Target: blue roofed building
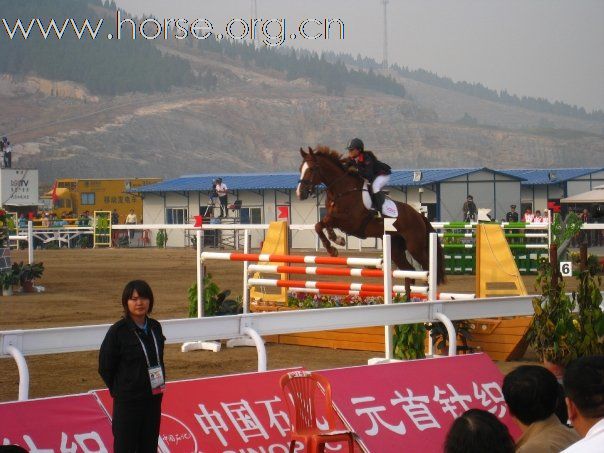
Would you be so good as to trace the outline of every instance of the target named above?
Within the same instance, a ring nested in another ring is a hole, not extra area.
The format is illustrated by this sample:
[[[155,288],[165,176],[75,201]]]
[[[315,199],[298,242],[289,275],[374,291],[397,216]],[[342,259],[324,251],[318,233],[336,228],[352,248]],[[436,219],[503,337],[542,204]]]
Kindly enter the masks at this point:
[[[503,219],[511,204],[545,210],[548,201],[583,192],[604,183],[604,169],[519,169],[497,170],[486,168],[427,168],[393,170],[388,188],[391,199],[409,203],[418,209],[422,207],[431,221],[454,221],[463,219],[462,206],[468,195],[472,195],[478,208],[489,209],[492,219]],[[278,173],[212,174],[188,175],[135,189],[143,198],[143,219],[145,224],[179,223],[189,223],[194,215],[202,215],[208,222],[211,215],[217,216],[220,211],[216,206],[209,205],[209,196],[213,180],[219,175],[229,190],[229,206],[237,200],[239,209],[231,209],[227,218],[220,222],[256,224],[285,219],[294,224],[315,224],[325,213],[325,193],[319,190],[318,196],[302,201],[297,199],[295,191],[300,176],[298,172]],[[292,248],[313,248],[317,242],[314,232],[310,231],[292,232],[291,242]],[[375,239],[361,241],[354,238],[348,242],[353,248],[375,246]],[[171,246],[184,245],[188,240],[173,233],[168,240]],[[264,238],[263,231],[252,232],[252,246],[257,247]]]

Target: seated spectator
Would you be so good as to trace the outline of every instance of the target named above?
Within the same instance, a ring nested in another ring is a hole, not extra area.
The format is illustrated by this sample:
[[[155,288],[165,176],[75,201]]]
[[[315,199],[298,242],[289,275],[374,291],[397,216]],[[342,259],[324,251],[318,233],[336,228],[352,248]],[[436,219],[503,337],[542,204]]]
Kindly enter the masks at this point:
[[[41,221],[41,226],[46,228],[50,227],[50,221],[49,214],[47,213],[45,213]]]
[[[559,395],[559,383],[551,372],[541,366],[525,365],[517,368],[504,377],[502,391],[511,414],[521,427],[523,434],[516,444],[516,452],[531,453],[557,453],[566,448],[578,440],[576,433],[571,429],[562,424],[555,413]]]
[[[514,453],[514,442],[507,427],[494,415],[486,411],[475,409],[470,409],[455,420],[448,433],[445,442],[444,449],[444,453]]]
[[[533,218],[533,222],[538,223],[543,223],[544,221],[544,219],[542,215],[540,210],[536,210]]]
[[[563,381],[566,397],[569,419],[577,433],[583,438],[565,450],[564,453],[600,453],[604,451],[604,356],[587,356],[575,360],[566,368]]]
[[[531,208],[527,208],[522,218],[522,221],[527,223],[531,223],[534,222],[534,215]]]
[[[23,212],[22,214],[19,215],[18,222],[18,228],[21,229],[27,229],[28,221],[28,220]]]

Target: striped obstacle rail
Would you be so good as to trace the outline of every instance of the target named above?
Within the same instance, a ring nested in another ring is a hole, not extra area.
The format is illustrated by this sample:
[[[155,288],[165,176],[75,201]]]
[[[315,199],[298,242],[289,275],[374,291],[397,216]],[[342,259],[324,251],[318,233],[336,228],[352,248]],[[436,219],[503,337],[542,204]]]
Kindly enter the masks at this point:
[[[319,281],[295,280],[283,280],[273,279],[251,278],[247,280],[249,286],[260,286],[277,287],[328,290],[339,290],[365,292],[371,292],[383,295],[385,290],[383,285],[359,283],[317,282]],[[411,285],[411,292],[427,294],[428,290],[428,286],[419,286]],[[393,285],[392,292],[396,294],[406,293],[405,285]]]
[[[214,252],[204,252],[200,254],[202,260],[206,259],[236,261],[273,262],[299,263],[310,264],[343,265],[352,266],[357,265],[381,268],[383,263],[382,258],[368,258],[348,257],[350,258],[317,256],[291,255],[263,254],[230,253]]]
[[[320,264],[336,266],[359,266],[372,267],[372,269],[362,268],[349,268],[275,265],[271,264],[247,264],[243,272],[252,273],[257,272],[279,274],[298,274],[355,277],[384,278],[383,258],[340,257],[270,254],[258,254],[227,252],[204,252],[200,254],[202,260],[223,260],[245,262],[268,262],[310,264]],[[246,291],[252,286],[277,287],[288,288],[290,292],[306,292],[318,294],[368,296],[385,296],[384,285],[362,283],[318,282],[302,280],[292,280],[256,278],[249,278],[245,275]],[[391,277],[404,279],[429,280],[429,271],[417,271],[395,270],[389,272]],[[429,286],[410,285],[412,297],[427,299]],[[400,294],[406,292],[404,285],[392,285],[392,295]]]
[[[219,260],[238,261],[243,263],[243,272],[244,312],[249,312],[249,290],[250,286],[261,287],[276,287],[287,288],[291,291],[333,295],[374,296],[383,297],[385,305],[392,304],[394,294],[406,291],[402,285],[393,285],[392,278],[405,278],[427,280],[427,287],[414,286],[410,288],[412,297],[418,296],[428,300],[435,300],[437,295],[436,289],[437,235],[431,232],[429,242],[429,271],[393,271],[391,261],[391,237],[386,232],[383,237],[383,258],[337,257],[274,254],[261,253],[257,254],[246,253],[204,252],[199,254],[200,261],[211,260]],[[299,280],[277,279],[249,278],[249,272],[261,272],[285,275],[296,274],[383,278],[383,285],[361,283],[319,282]],[[386,326],[384,337],[386,356],[392,357],[393,346],[392,341],[392,326]],[[358,266],[371,267],[374,269],[342,268],[306,266],[286,266],[281,263],[313,264],[339,266]],[[249,262],[276,263],[280,264],[253,264]],[[203,282],[203,265],[201,278]],[[385,231],[390,231],[388,225]]]
[[[505,235],[520,272],[524,274],[536,273],[539,259],[547,258],[549,246],[549,224],[545,223],[505,222],[500,224],[504,230]],[[445,271],[451,274],[473,274],[476,270],[475,230],[477,223],[452,222],[448,223],[433,223],[434,227],[443,231],[438,234],[443,241],[443,247],[445,254]],[[462,241],[458,243],[447,243],[446,239]],[[525,242],[520,243],[519,240],[534,241],[541,241],[537,243]],[[467,230],[462,233],[458,230]]]

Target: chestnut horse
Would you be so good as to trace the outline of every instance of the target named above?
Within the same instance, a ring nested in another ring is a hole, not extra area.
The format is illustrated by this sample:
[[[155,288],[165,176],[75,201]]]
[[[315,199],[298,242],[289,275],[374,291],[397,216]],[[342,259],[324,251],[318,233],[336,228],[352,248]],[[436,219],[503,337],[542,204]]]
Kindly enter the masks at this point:
[[[320,184],[325,185],[327,194],[326,201],[327,214],[315,225],[315,229],[328,253],[335,257],[339,252],[331,245],[330,240],[339,245],[345,245],[345,239],[337,236],[332,229],[337,228],[347,234],[363,239],[370,237],[382,238],[384,231],[383,218],[376,217],[374,212],[366,208],[363,203],[364,180],[359,175],[348,173],[343,164],[343,158],[341,154],[326,147],[320,147],[315,151],[309,147],[308,153],[300,149],[303,160],[300,170],[300,179],[297,186],[296,193],[299,199],[304,200]],[[392,259],[399,269],[408,270],[418,269],[409,262],[415,262],[425,271],[429,266],[429,233],[436,232],[427,219],[408,204],[395,201],[398,211],[398,217],[394,223],[397,232],[390,232],[392,248],[391,253]],[[437,258],[437,283],[444,283],[444,256],[440,241],[438,241]],[[329,240],[323,231],[327,230]]]

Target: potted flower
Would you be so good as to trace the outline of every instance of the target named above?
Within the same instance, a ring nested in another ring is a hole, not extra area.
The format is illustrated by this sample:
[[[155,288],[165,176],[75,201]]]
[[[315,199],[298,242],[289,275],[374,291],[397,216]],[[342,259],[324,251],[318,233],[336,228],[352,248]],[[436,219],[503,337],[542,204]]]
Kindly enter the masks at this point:
[[[542,295],[533,299],[534,316],[527,335],[528,340],[547,368],[559,377],[563,374],[564,367],[575,358],[586,355],[604,355],[604,314],[600,308],[602,298],[599,287],[600,279],[590,272],[588,267],[586,247],[584,247],[584,257],[581,261],[581,270],[577,276],[579,283],[577,291],[570,296],[564,291],[565,285],[558,269],[558,246],[568,241],[579,230],[580,225],[573,220],[572,224],[563,225],[557,216],[551,229],[554,233],[549,260],[541,260],[536,284]]]
[[[0,273],[0,283],[2,286],[2,296],[13,296],[13,285],[18,284],[19,282],[19,274],[14,272],[14,267],[4,269]]]
[[[19,276],[19,280],[24,292],[33,292],[33,280],[42,276],[44,269],[43,263],[37,263],[27,264],[19,263],[20,271]]]

